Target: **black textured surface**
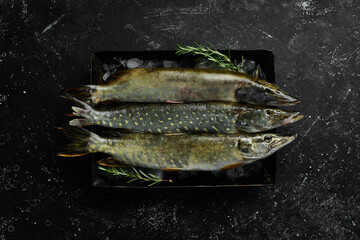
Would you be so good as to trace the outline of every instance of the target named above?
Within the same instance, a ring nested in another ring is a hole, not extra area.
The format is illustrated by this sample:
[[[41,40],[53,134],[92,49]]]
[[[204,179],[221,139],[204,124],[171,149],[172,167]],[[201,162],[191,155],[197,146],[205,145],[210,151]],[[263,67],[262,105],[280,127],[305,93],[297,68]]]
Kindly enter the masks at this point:
[[[57,1],[1,0],[0,5],[0,151],[2,156],[0,166],[0,235],[2,239],[141,239],[359,239],[360,191],[359,89],[360,85],[360,5],[358,1],[345,0],[317,1],[313,0],[269,1],[264,0],[220,1]],[[278,173],[277,184],[269,187],[234,189],[148,189],[142,190],[102,189],[91,187],[91,164],[83,158],[73,159],[58,158],[54,155],[65,142],[65,138],[53,127],[65,123],[64,112],[69,111],[70,104],[58,97],[59,90],[75,83],[87,83],[89,78],[88,61],[91,52],[106,50],[173,49],[177,43],[190,44],[194,41],[205,43],[206,39],[221,49],[228,45],[233,49],[268,49],[275,53],[276,80],[279,86],[301,98],[302,102],[298,107],[307,117],[297,124],[282,128],[280,132],[298,132],[299,140],[278,153]]]

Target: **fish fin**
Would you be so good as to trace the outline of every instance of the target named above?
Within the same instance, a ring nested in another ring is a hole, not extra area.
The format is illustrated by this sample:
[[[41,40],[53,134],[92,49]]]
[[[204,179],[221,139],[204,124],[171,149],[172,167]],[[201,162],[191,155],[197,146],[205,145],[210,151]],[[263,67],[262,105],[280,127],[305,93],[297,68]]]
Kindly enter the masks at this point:
[[[75,116],[87,118],[90,115],[94,115],[96,111],[90,106],[83,102],[82,103],[84,107],[85,108],[82,108],[74,106],[72,108],[73,112],[74,110],[73,115]]]
[[[63,151],[57,154],[58,156],[69,157],[73,157],[85,155],[90,153],[89,149],[88,148],[88,144],[90,139],[94,134],[87,130],[82,128],[76,127],[64,127],[63,130],[67,136],[71,139],[71,143],[68,144],[63,150]]]
[[[107,159],[102,159],[98,161],[97,160],[97,164],[102,165],[100,166],[114,167],[118,167],[122,168],[127,167],[131,167],[131,166],[127,164],[123,164],[118,160],[117,160],[110,156],[111,157],[105,158]]]
[[[84,108],[73,106],[72,105],[72,109],[73,111],[72,116],[82,117],[83,118],[74,119],[69,122],[70,127],[71,126],[75,126],[79,127],[91,125],[91,121],[88,119],[90,115],[94,115],[96,111],[89,105],[86,103],[82,101],[71,97],[72,100],[80,105],[84,106],[82,107]]]
[[[236,168],[244,164],[244,162],[240,162],[236,163],[230,164],[221,168],[221,170],[226,170]]]
[[[163,171],[180,171],[184,169],[180,168],[172,167],[174,168],[166,168],[160,169]]]
[[[69,120],[69,125],[72,126],[78,127],[89,126],[90,124],[88,120],[87,119],[77,118],[75,119],[74,119],[70,121]]]
[[[163,102],[166,103],[172,103],[177,104],[184,103],[184,101],[178,100],[167,100]]]
[[[119,128],[119,132],[122,133],[126,134],[133,133],[144,133],[144,131],[137,130],[135,129],[131,129]]]
[[[186,133],[165,133],[161,135],[169,135],[167,136],[176,135],[183,135]]]
[[[78,116],[83,117],[86,115],[86,111],[85,109],[74,106],[72,106],[72,110],[74,111],[73,114],[74,116]]]
[[[67,99],[74,101],[74,99],[77,99],[82,101],[93,105],[94,104],[92,101],[92,90],[94,87],[95,86],[87,85],[89,86],[85,86],[73,88],[69,88],[65,89],[60,92],[60,96],[61,96]]]
[[[102,137],[109,138],[121,138],[127,135],[132,134],[137,132],[135,132],[127,129],[119,128],[107,128],[103,127],[101,130],[101,133]]]

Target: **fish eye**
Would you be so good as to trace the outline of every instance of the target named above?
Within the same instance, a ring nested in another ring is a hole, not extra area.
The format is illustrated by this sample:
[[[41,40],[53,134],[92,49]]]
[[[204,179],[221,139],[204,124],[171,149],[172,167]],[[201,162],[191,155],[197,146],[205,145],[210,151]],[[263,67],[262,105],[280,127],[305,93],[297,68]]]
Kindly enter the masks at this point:
[[[249,149],[247,148],[242,148],[241,151],[245,153],[249,153]]]
[[[272,137],[268,135],[264,137],[265,142],[269,142],[268,143],[271,141]]]
[[[265,94],[271,95],[270,94],[273,92],[271,90],[267,88],[266,90],[265,88]]]
[[[268,110],[267,110],[264,112],[268,115],[272,115],[272,111]]]

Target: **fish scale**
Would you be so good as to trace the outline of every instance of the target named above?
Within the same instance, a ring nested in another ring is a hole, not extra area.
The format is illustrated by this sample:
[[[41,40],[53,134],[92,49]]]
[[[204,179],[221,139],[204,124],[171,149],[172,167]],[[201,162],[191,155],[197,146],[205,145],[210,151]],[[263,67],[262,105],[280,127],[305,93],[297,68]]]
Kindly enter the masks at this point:
[[[189,170],[207,168],[214,168],[219,169],[234,162],[242,161],[242,157],[236,153],[235,144],[226,144],[226,141],[236,142],[236,136],[217,136],[212,135],[207,137],[196,135],[193,139],[183,135],[165,136],[159,141],[159,135],[134,134],[130,134],[124,137],[127,139],[118,145],[116,139],[108,140],[113,142],[112,149],[125,149],[127,151],[119,150],[114,153],[108,150],[105,150],[105,153],[110,153],[114,158],[135,166],[143,166],[160,169],[172,168],[189,169]],[[218,141],[214,146],[213,141]],[[148,158],[148,162],[143,160]],[[106,147],[99,149],[108,149]],[[208,147],[212,145],[212,148]]]
[[[251,133],[269,130],[301,119],[303,116],[297,112],[283,110],[275,108],[247,105],[235,103],[217,103],[219,102],[207,103],[171,104],[147,104],[122,106],[104,110],[96,110],[82,101],[75,100],[85,108],[73,107],[74,115],[83,118],[71,120],[69,125],[76,126],[82,126],[97,125],[105,127],[123,129],[135,132],[152,133],[156,133],[160,134],[167,133],[180,133],[184,132],[199,133],[228,133],[247,132]]]
[[[115,138],[103,138],[87,130],[76,127],[69,127],[64,129],[66,134],[71,138],[72,142],[58,155],[66,157],[72,157],[84,155],[90,153],[102,152],[111,155],[112,158],[123,163],[135,166],[166,170],[188,170],[211,171],[230,168],[264,158],[293,141],[297,136],[283,136],[276,134],[265,133],[259,134],[193,134],[189,135],[185,134],[166,135],[144,134],[140,133],[134,134],[122,134]]]
[[[133,102],[202,102],[206,101],[229,102],[241,102],[271,106],[292,105],[299,103],[298,99],[290,95],[274,84],[265,81],[249,75],[225,70],[211,69],[169,68],[137,68],[135,69],[129,69],[117,72],[110,76],[106,85],[91,85],[80,87],[67,89],[62,92],[63,97],[74,97],[91,105],[95,105],[101,102],[108,101]]]

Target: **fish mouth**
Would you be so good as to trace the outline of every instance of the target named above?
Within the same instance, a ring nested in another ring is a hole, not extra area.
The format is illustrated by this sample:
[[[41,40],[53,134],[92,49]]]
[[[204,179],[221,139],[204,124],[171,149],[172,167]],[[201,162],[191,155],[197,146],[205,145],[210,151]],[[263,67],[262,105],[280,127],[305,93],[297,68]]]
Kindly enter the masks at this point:
[[[286,125],[292,123],[293,123],[300,120],[305,116],[303,115],[299,112],[295,112],[290,115],[290,116],[283,120],[282,125]]]
[[[297,134],[294,135],[286,136],[277,135],[272,143],[268,145],[268,150],[266,156],[269,156],[280,149],[294,141],[297,137]]]
[[[281,94],[282,95],[278,97],[277,101],[279,106],[288,106],[295,105],[300,103],[300,100],[297,98],[288,94],[289,93],[284,92]]]
[[[286,97],[288,98],[282,98],[274,100],[269,102],[268,105],[273,106],[291,106],[296,105],[300,103],[300,100],[294,97],[288,97],[290,98]]]
[[[290,143],[297,138],[297,134],[293,134],[295,135],[285,137],[283,143],[281,144],[285,144],[282,146],[284,146]]]
[[[279,140],[275,145],[276,145],[275,148],[278,149],[279,149],[287,145],[293,141],[297,138],[297,134],[289,136],[282,136]]]
[[[278,105],[282,106],[286,106],[295,105],[300,103],[300,100],[294,97],[291,97],[286,99],[280,100],[279,99],[280,104]]]

